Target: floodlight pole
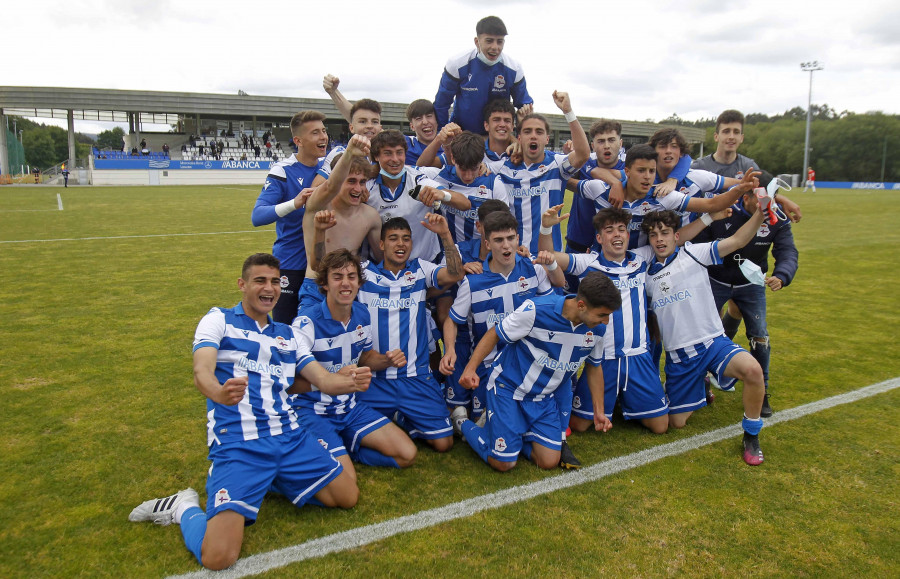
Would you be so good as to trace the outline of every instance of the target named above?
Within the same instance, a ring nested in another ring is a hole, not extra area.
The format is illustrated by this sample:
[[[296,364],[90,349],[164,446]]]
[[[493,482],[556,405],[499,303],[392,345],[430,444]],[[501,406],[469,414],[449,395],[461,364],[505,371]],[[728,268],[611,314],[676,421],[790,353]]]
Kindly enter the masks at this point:
[[[809,166],[809,149],[810,137],[811,115],[811,100],[812,88],[813,72],[825,68],[817,61],[805,62],[800,64],[802,71],[810,73],[808,102],[804,152],[804,157],[803,166],[801,170],[801,181],[805,183],[806,179],[806,172]]]

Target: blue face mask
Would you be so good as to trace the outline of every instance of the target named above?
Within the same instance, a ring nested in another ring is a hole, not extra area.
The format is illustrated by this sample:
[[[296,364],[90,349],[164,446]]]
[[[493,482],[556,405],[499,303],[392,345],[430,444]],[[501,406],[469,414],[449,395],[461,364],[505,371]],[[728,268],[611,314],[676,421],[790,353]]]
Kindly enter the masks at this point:
[[[750,283],[761,286],[765,286],[765,276],[760,267],[755,263],[748,259],[744,259],[738,254],[733,256],[735,260],[739,262],[739,268],[744,276]]]
[[[405,174],[406,170],[405,165],[402,170],[398,174],[394,175],[390,174],[386,170],[382,169],[380,170],[380,174],[384,177],[395,180],[401,178]]]

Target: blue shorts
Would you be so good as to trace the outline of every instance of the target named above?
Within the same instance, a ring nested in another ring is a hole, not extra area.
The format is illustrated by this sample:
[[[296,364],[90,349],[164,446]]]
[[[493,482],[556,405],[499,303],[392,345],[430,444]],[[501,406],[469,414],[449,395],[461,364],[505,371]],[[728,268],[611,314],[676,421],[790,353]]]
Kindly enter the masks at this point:
[[[303,315],[304,308],[308,308],[322,303],[325,299],[325,295],[321,293],[319,286],[313,278],[304,277],[298,293],[298,315]]]
[[[669,408],[666,399],[666,395],[660,380],[658,368],[654,363],[652,353],[646,353],[610,360],[604,359],[601,364],[604,380],[604,414],[611,419],[616,399],[620,401],[624,418],[628,420],[639,420],[668,414]],[[573,413],[582,418],[593,419],[592,397],[586,379],[587,374],[583,373],[577,384],[573,404]]]
[[[302,427],[280,435],[210,447],[209,457],[212,463],[206,484],[207,500],[206,513],[208,519],[225,510],[235,511],[244,517],[246,526],[252,524],[256,519],[265,494],[272,487],[299,507],[304,504],[342,472],[343,466],[325,450],[314,437],[309,435]]]
[[[459,385],[459,379],[469,359],[471,353],[472,345],[470,341],[457,339],[455,345],[455,351],[457,358],[453,373],[446,378],[445,389],[446,402],[448,406],[467,406],[471,401],[472,395],[472,391],[466,389]]]
[[[386,416],[391,416],[396,412],[400,413],[404,419],[400,423],[407,431],[410,437],[430,440],[452,436],[453,432],[441,387],[430,373],[424,376],[389,378],[373,378],[367,391],[356,394],[356,398],[374,410]]]
[[[681,413],[696,410],[706,405],[705,383],[703,379],[707,371],[713,373],[721,386],[726,389],[734,385],[736,379],[724,376],[726,367],[733,357],[745,350],[723,335],[706,342],[687,348],[666,352],[665,372],[666,376],[666,389],[670,413]]]
[[[446,391],[447,406],[465,406],[470,408],[470,417],[480,416],[485,410],[486,406],[485,402],[486,398],[487,384],[492,368],[483,366],[483,364],[478,367],[476,372],[479,378],[479,385],[473,390],[468,390],[456,383],[448,384]]]
[[[487,400],[488,420],[486,425],[487,433],[490,438],[489,455],[498,461],[505,462],[516,462],[525,443],[536,443],[552,450],[560,450],[562,443],[562,426],[556,400],[552,394],[540,400],[527,399],[519,401],[513,399],[512,394],[515,389],[495,380],[488,385]]]
[[[386,417],[358,401],[355,406],[345,413],[340,414],[320,415],[308,408],[295,408],[301,425],[319,440],[320,444],[335,457],[346,455],[350,452],[357,452],[363,438],[368,434],[390,423]]]

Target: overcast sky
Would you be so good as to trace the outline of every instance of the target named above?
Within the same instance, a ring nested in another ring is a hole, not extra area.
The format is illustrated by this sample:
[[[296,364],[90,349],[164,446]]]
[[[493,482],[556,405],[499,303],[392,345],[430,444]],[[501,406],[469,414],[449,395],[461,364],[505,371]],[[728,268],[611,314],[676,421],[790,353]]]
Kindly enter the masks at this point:
[[[509,31],[504,51],[522,63],[537,112],[557,112],[550,95],[554,89],[569,91],[576,114],[632,120],[659,120],[675,113],[688,120],[715,116],[725,108],[776,115],[797,105],[806,108],[809,74],[801,71],[800,62],[818,60],[825,68],[814,76],[813,101],[840,111],[900,113],[900,1],[866,0],[851,3],[828,0],[633,2],[514,0],[379,1],[362,0],[262,2],[142,0],[32,0],[7,4],[3,10],[5,56],[0,62],[0,85],[78,87],[222,93],[326,98],[320,82],[327,72],[341,77],[341,89],[351,101],[365,96],[392,103],[434,97],[446,58],[472,48],[476,21],[489,13],[503,18]],[[77,122],[76,130],[92,133],[107,127]]]

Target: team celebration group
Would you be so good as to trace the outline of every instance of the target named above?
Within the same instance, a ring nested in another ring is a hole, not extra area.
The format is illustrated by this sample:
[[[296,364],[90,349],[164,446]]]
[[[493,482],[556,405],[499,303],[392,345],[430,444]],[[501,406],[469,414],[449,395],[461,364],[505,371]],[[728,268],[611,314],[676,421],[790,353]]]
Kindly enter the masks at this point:
[[[478,21],[474,49],[448,60],[434,102],[420,98],[406,109],[413,136],[381,128],[381,105],[370,98],[350,103],[339,91],[340,80],[328,74],[322,84],[351,127],[348,144],[330,149],[322,112],[302,110],[289,124],[297,152],[272,166],[252,212],[253,225],[277,224],[273,252],[252,254],[244,262],[238,284],[242,300],[234,307],[214,307],[199,321],[193,344],[194,383],[207,399],[209,461],[205,509],[192,488],[136,506],[129,520],[179,524],[188,550],[208,569],[224,569],[238,560],[245,526],[254,523],[266,492],[280,493],[296,505],[352,508],[360,496],[354,462],[402,469],[415,463],[418,438],[436,452],[450,451],[457,435],[491,468],[507,472],[523,457],[542,469],[580,467],[565,437],[573,431],[609,431],[614,408],[656,434],[683,427],[693,412],[713,401],[712,384],[727,391],[743,381],[743,460],[751,466],[763,463],[759,432],[771,410],[768,393],[769,341],[766,326],[766,293],[790,284],[799,264],[790,224],[800,219],[800,208],[778,192],[778,182],[736,151],[743,139],[743,115],[732,109],[721,114],[716,126],[717,151],[692,161],[686,139],[675,129],[660,129],[645,143],[623,149],[620,123],[601,119],[584,132],[566,92],[554,91],[553,99],[572,131],[562,154],[548,150],[551,129],[545,117],[534,113],[521,66],[503,51],[507,29],[498,17]],[[743,318],[750,351],[732,342]],[[561,214],[566,195],[572,198],[570,213]],[[658,371],[664,350],[665,385]]]

